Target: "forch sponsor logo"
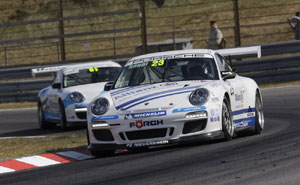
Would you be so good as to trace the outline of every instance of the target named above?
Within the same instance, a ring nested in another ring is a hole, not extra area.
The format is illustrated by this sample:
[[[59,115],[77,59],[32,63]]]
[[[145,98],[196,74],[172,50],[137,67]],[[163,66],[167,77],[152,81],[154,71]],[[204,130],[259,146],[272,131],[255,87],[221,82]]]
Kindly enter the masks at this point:
[[[147,127],[161,125],[163,125],[163,120],[154,120],[148,121],[138,120],[135,122],[131,122],[130,124],[130,128],[134,127],[138,128]]]

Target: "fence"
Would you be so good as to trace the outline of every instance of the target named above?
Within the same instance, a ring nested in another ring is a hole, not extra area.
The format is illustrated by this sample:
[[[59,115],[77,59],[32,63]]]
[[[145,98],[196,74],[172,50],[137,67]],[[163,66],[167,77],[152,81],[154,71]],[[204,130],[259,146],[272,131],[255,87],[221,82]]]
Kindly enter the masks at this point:
[[[300,41],[292,41],[290,42],[285,42],[261,45],[262,56],[272,56],[276,55],[280,53],[288,53],[293,56],[288,56],[254,60],[241,61],[237,61],[233,62],[233,68],[237,70],[240,75],[250,77],[256,80],[256,82],[260,84],[271,83],[283,82],[296,80],[300,80],[300,55],[294,54],[292,53],[299,51],[300,47]],[[35,101],[37,97],[37,93],[40,89],[49,85],[51,81],[50,79],[36,80],[31,80],[12,82],[0,82],[0,102],[29,101]],[[0,69],[0,75],[7,76],[11,79],[17,79],[30,76],[31,72],[30,67],[22,67],[24,68],[12,69]],[[237,59],[253,57],[245,55],[246,56],[241,56]],[[120,60],[116,62],[124,64],[125,60]],[[50,73],[46,75],[50,76]],[[21,76],[17,74],[23,74]]]
[[[109,1],[87,0],[14,0],[10,1],[1,1],[0,26],[0,67],[21,65],[28,64],[55,63],[64,61],[69,62],[80,59],[87,61],[94,58],[113,59],[127,58],[137,54],[136,47],[142,44],[144,45],[155,42],[160,42],[170,39],[193,38],[193,48],[205,48],[209,30],[208,21],[216,20],[226,39],[228,47],[251,45],[258,45],[266,43],[289,41],[294,39],[294,35],[286,20],[295,14],[300,4],[300,0],[285,1],[281,0],[209,0],[190,0],[186,1],[178,0],[113,0]],[[173,49],[177,48],[175,43]]]

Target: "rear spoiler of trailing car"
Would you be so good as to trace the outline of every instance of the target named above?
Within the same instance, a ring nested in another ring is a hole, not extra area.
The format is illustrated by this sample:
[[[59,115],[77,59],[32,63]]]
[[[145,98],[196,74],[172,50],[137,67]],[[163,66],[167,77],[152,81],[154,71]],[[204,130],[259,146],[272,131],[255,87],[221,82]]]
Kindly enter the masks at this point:
[[[261,58],[261,46],[251,46],[247,47],[240,47],[234,48],[222,49],[216,50],[218,53],[225,57],[235,58],[239,58],[252,57],[257,56],[257,58]]]
[[[39,68],[31,69],[32,76],[35,77],[37,73],[38,74],[49,73],[54,73],[58,71],[64,67],[66,66],[54,66],[52,67],[43,67]]]

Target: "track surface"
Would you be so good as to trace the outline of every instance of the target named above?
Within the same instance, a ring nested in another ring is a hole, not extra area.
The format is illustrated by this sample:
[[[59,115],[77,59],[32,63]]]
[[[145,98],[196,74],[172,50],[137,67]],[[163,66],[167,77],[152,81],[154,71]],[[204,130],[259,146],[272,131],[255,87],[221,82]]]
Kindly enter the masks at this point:
[[[43,184],[47,185],[60,184],[88,184],[92,185],[97,184],[114,185],[118,184],[127,185],[165,184],[180,185],[186,184],[201,185],[211,184],[216,185],[255,185],[259,184],[266,185],[277,185],[281,184],[290,185],[298,185],[300,180],[300,125],[299,102],[300,86],[289,87],[263,90],[263,96],[265,108],[265,115],[266,121],[264,134],[259,135],[235,138],[234,140],[227,142],[218,141],[155,149],[141,153],[133,153],[121,154],[113,157],[101,158],[55,166],[35,169],[0,175],[0,184],[4,185],[8,184],[13,185]]]
[[[74,132],[79,133],[84,133],[84,126],[80,125],[73,127],[72,127],[66,132],[62,132],[55,128],[55,125],[51,128],[47,130],[41,130],[39,127],[37,117],[37,109],[35,108],[25,108],[27,109],[11,110],[0,110],[0,139],[4,137],[19,137],[36,136],[57,135],[61,135],[74,134]]]

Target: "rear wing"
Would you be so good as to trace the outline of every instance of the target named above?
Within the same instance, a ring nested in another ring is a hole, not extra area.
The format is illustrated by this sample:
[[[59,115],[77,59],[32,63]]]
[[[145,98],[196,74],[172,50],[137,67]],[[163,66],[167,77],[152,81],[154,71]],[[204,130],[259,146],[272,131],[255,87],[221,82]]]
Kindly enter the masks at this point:
[[[216,50],[218,53],[225,57],[236,58],[244,58],[257,56],[257,58],[261,58],[261,46],[250,46],[248,47],[240,47],[236,48],[222,49]]]
[[[43,67],[39,68],[31,69],[32,76],[34,77],[38,74],[53,73],[54,73],[65,67],[66,66],[54,66],[52,67]]]

